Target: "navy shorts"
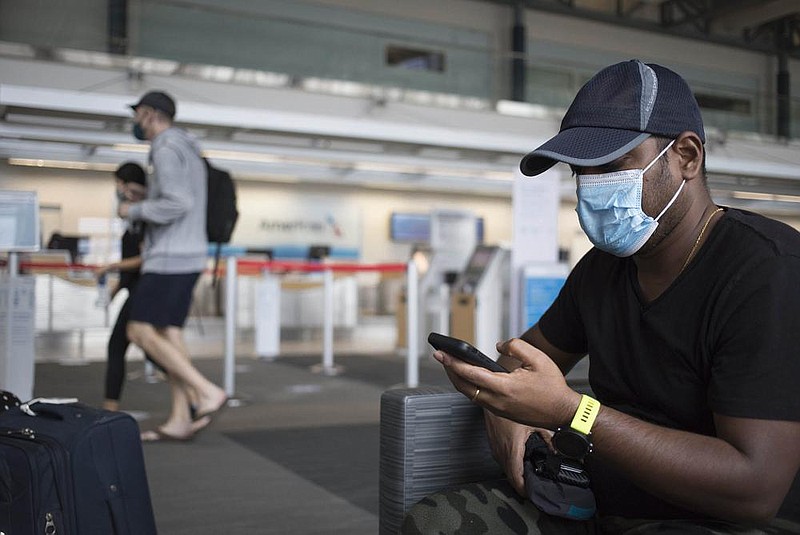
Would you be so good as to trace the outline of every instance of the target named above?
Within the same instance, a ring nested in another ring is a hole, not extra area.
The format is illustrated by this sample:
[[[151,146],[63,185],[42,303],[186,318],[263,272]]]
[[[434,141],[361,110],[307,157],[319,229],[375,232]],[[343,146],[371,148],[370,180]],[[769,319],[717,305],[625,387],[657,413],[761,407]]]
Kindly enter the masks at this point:
[[[159,328],[168,326],[183,327],[189,312],[195,284],[200,273],[176,274],[144,273],[139,280],[136,290],[131,297],[132,301],[129,320],[147,323]]]

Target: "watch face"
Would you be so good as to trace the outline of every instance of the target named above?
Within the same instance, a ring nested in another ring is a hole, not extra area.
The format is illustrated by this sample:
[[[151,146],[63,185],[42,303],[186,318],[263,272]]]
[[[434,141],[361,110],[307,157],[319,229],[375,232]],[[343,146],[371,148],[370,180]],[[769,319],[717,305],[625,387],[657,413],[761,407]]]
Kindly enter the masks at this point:
[[[552,438],[554,447],[563,456],[575,459],[582,459],[590,452],[591,444],[587,436],[570,429],[559,429]]]

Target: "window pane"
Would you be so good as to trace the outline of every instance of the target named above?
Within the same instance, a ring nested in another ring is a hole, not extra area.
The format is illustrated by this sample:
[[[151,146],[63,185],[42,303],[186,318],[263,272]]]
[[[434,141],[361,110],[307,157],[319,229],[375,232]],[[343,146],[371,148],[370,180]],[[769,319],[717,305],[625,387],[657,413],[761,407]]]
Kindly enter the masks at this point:
[[[444,72],[444,53],[418,49],[413,49],[405,47],[392,45],[388,45],[385,50],[386,52],[385,56],[387,65],[401,67],[414,70],[421,70],[439,72]]]

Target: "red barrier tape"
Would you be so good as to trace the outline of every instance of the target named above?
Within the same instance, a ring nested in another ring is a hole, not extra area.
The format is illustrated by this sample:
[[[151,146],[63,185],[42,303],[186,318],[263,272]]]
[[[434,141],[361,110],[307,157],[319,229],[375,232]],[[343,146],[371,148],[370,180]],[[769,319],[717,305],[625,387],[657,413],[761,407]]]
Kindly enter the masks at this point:
[[[69,271],[93,271],[99,267],[94,265],[78,264],[52,263],[40,262],[20,262],[19,267],[21,269],[32,268]]]
[[[406,272],[406,264],[388,264],[390,263],[376,264],[336,263],[318,263],[275,261],[259,261],[239,260],[237,263],[239,268],[243,271],[259,270],[275,271],[314,272],[330,271],[337,272]]]
[[[325,271],[342,272],[405,272],[406,264],[391,264],[387,263],[379,264],[333,263],[318,263],[275,261],[258,261],[240,260],[236,263],[242,272],[276,271],[281,272],[321,272]],[[20,269],[34,268],[61,271],[94,271],[100,266],[81,264],[49,263],[42,262],[20,262]],[[224,273],[224,264],[220,264],[220,273]]]

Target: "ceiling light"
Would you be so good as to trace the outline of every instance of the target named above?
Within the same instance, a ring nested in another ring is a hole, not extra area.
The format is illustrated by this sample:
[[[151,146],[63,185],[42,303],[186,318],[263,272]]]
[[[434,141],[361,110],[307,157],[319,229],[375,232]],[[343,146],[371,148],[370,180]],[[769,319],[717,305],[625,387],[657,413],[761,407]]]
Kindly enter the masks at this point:
[[[203,155],[208,158],[241,161],[267,163],[274,163],[281,162],[282,159],[273,155],[251,152],[233,151],[209,149],[203,151]]]
[[[734,191],[731,195],[733,198],[745,200],[773,201],[786,202],[800,203],[800,196],[794,195],[775,194],[740,191]]]
[[[528,118],[547,118],[552,111],[543,106],[529,103],[509,100],[498,100],[496,106],[496,111],[501,114],[505,115]]]
[[[415,166],[396,164],[372,162],[356,162],[353,166],[354,170],[363,171],[382,172],[391,173],[414,174],[424,174],[425,170]]]
[[[511,171],[505,172],[488,171],[483,173],[483,176],[488,179],[505,181],[509,181],[513,180],[513,174]]]
[[[100,171],[113,172],[118,168],[118,164],[88,162],[59,160],[35,159],[16,158],[9,158],[7,162],[11,165],[31,167],[63,169]]]
[[[106,129],[106,122],[101,120],[82,119],[37,115],[30,115],[10,112],[5,115],[6,122],[18,124],[59,127],[62,128],[100,130],[101,131]]]
[[[150,149],[149,145],[145,144],[131,144],[119,143],[113,145],[112,149],[117,151],[124,152],[147,153]]]

